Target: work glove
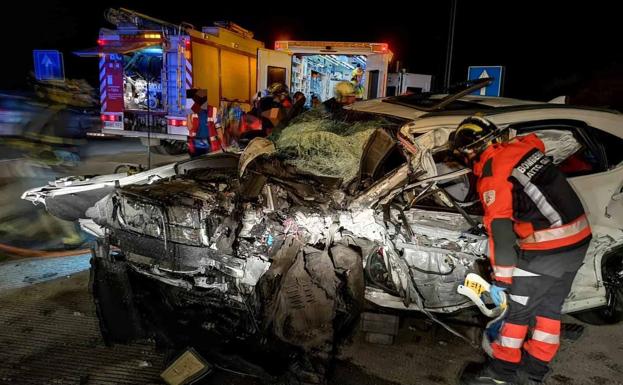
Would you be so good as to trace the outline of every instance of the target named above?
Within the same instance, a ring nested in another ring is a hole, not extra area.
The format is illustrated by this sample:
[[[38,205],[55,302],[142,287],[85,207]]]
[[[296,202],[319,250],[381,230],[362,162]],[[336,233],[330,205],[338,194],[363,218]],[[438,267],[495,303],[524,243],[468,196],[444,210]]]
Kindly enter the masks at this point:
[[[502,287],[494,285],[493,283],[490,287],[490,291],[489,293],[493,302],[495,306],[500,306],[504,301],[504,296],[503,292],[507,289]]]

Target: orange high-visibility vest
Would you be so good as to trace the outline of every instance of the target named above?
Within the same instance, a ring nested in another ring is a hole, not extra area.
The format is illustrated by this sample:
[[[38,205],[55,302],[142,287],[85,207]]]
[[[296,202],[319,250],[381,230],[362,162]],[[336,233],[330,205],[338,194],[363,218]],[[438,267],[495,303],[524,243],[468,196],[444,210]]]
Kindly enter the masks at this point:
[[[210,144],[210,151],[213,152],[220,151],[222,148],[222,144],[217,131],[216,122],[217,114],[218,112],[216,107],[208,106],[207,113],[207,118],[208,136]]]

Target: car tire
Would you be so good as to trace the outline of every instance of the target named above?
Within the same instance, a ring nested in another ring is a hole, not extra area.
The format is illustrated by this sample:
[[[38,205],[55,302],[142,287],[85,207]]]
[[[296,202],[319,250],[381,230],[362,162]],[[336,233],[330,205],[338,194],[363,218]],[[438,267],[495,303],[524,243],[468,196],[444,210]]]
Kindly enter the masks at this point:
[[[180,155],[184,154],[188,152],[188,147],[186,142],[177,140],[161,140],[161,144],[153,147],[154,152],[163,155]]]
[[[145,333],[142,328],[140,316],[136,308],[127,270],[127,264],[122,261],[115,261],[108,258],[103,258],[101,251],[106,249],[99,246],[97,250],[92,251],[90,278],[90,291],[93,297],[102,337],[105,343],[109,345],[116,343],[126,343],[143,337]]]
[[[607,305],[593,310],[573,314],[574,317],[583,322],[593,325],[606,325],[618,323],[623,320],[623,252],[619,251],[618,253],[612,254],[606,257],[602,263],[602,276],[606,291]]]

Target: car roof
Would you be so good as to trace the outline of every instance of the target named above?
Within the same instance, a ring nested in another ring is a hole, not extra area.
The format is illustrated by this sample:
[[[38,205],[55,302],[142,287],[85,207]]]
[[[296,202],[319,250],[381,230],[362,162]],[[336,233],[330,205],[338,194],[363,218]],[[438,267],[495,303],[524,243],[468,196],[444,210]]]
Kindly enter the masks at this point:
[[[402,104],[397,104],[391,102],[394,97],[385,97],[383,98],[371,99],[357,102],[352,105],[344,108],[360,111],[395,116],[407,119],[416,119],[431,112],[419,109],[415,106],[409,106]],[[548,103],[509,98],[466,95],[456,100],[465,103],[465,109],[453,110],[456,111],[478,111],[480,106],[483,109],[507,107],[514,107],[528,105],[533,105],[546,104]],[[445,94],[437,94],[430,96],[430,99],[440,100],[448,95]]]
[[[582,121],[591,126],[598,128],[623,139],[623,115],[617,111],[597,108],[576,106],[498,97],[488,97],[473,95],[467,95],[457,99],[459,103],[453,107],[434,111],[419,109],[415,106],[393,103],[391,97],[374,99],[357,102],[347,107],[353,110],[400,117],[411,120],[410,131],[423,133],[432,128],[442,126],[455,127],[464,119],[478,112],[485,116],[496,124],[503,125],[521,122],[557,119],[561,119]],[[447,95],[440,94],[429,96],[430,99],[441,99]]]

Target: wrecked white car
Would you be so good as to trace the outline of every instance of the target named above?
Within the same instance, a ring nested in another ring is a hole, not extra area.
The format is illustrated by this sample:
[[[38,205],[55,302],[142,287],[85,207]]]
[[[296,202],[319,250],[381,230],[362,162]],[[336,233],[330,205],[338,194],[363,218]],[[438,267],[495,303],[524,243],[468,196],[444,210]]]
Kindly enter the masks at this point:
[[[564,307],[564,312],[578,312],[585,321],[608,323],[623,319],[623,142],[623,116],[615,112],[499,98],[465,96],[472,88],[454,95],[410,95],[360,102],[332,117],[313,110],[288,126],[275,141],[255,138],[241,154],[221,153],[165,166],[133,175],[121,174],[92,177],[67,177],[24,193],[23,198],[44,205],[51,214],[67,220],[79,220],[84,230],[98,237],[92,260],[92,288],[104,337],[109,342],[123,342],[149,335],[166,344],[232,348],[241,345],[245,352],[269,351],[287,356],[286,363],[297,357],[297,377],[308,382],[320,381],[337,340],[356,319],[365,304],[423,312],[434,318],[436,313],[456,313],[474,304],[456,291],[470,271],[488,278],[487,237],[479,223],[481,210],[469,170],[458,168],[447,160],[447,137],[464,118],[478,112],[514,136],[535,132],[546,144],[546,151],[563,170],[583,201],[595,236]]]

